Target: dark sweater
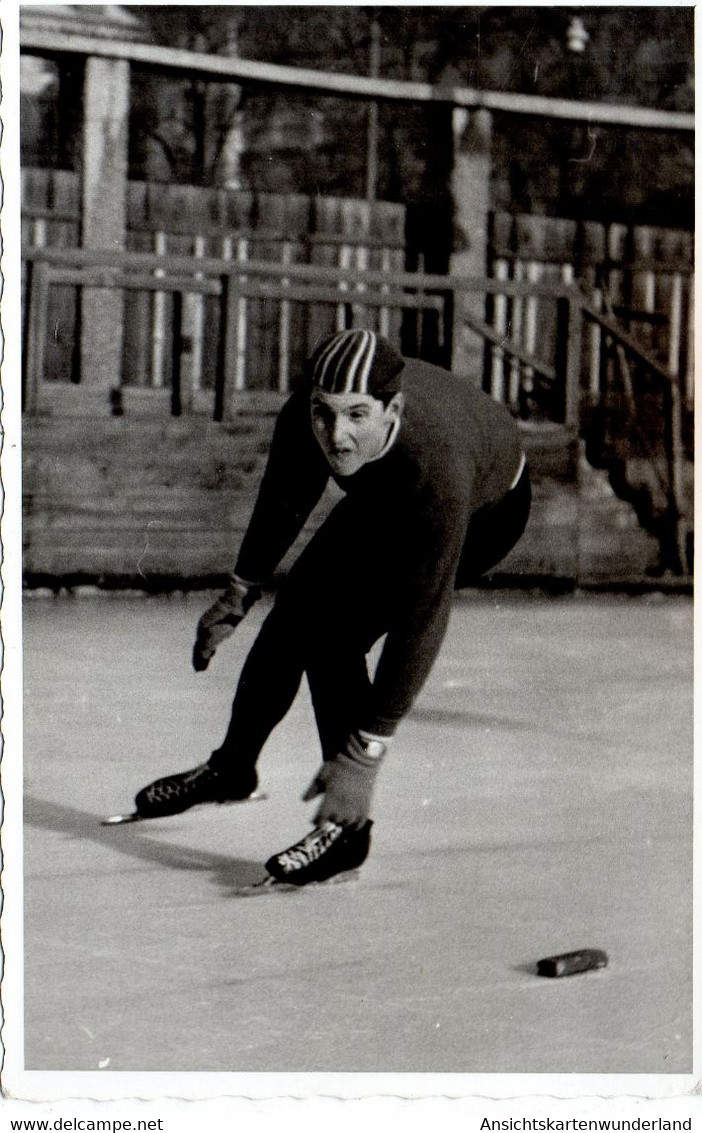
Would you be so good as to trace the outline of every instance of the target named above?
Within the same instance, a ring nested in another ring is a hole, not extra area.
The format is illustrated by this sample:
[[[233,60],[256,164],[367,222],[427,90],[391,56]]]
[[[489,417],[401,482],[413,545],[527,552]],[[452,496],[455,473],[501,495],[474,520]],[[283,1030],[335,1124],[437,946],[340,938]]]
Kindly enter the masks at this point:
[[[467,381],[423,362],[408,359],[402,377],[405,406],[397,439],[385,456],[364,466],[353,477],[333,477],[367,519],[370,538],[378,531],[403,567],[393,595],[393,617],[374,677],[372,697],[358,726],[382,735],[392,734],[424,683],[440,647],[448,621],[456,571],[470,517],[480,507],[500,500],[512,485],[523,454],[517,425],[507,410]],[[301,530],[332,473],[312,431],[308,391],[293,393],[279,415],[258,497],[237,561],[236,573],[250,581],[262,581],[273,572]]]

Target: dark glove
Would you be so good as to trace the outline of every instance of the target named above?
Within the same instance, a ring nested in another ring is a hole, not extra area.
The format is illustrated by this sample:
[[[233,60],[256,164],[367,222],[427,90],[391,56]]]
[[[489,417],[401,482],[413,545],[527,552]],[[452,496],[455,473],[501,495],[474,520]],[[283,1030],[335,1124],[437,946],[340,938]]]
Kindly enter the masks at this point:
[[[248,610],[261,595],[261,589],[232,575],[229,585],[212,606],[203,614],[198,623],[196,638],[192,656],[193,669],[197,672],[205,670],[219,645],[232,634]]]
[[[391,739],[385,737],[374,737],[360,731],[351,734],[343,751],[332,760],[324,764],[302,797],[304,801],[308,801],[323,793],[324,798],[314,818],[316,825],[329,821],[359,829],[368,820],[373,789],[379,768]]]

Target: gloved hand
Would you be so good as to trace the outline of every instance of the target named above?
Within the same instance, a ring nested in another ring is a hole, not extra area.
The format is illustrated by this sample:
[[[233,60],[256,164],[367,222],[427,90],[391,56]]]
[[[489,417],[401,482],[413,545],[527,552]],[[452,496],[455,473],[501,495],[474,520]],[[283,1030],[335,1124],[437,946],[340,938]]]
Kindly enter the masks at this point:
[[[343,752],[339,753],[334,759],[324,763],[302,797],[304,801],[309,801],[322,793],[324,798],[314,817],[314,822],[318,825],[328,820],[353,828],[361,828],[369,817],[371,799],[379,767],[390,743],[390,738],[371,736],[367,733],[359,731],[350,735]]]
[[[197,672],[205,670],[219,645],[232,634],[248,610],[261,595],[260,587],[239,579],[236,575],[232,575],[229,585],[212,606],[203,614],[198,623],[195,643],[192,656],[193,669]]]

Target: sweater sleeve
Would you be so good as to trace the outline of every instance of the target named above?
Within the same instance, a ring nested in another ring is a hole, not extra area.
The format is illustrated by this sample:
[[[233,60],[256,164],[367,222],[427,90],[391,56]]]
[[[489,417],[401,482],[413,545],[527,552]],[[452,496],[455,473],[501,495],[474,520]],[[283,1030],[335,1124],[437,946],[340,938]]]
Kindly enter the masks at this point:
[[[403,579],[399,580],[398,593],[391,624],[377,665],[369,701],[362,715],[360,727],[374,734],[390,736],[409,710],[431,671],[447,629],[453,598],[455,573],[462,549],[467,525],[466,509],[458,500],[432,509],[411,525],[411,537],[407,539]]]
[[[321,497],[329,477],[328,467],[312,433],[307,398],[296,392],[285,404],[276,422],[267,463],[252,514],[242,542],[235,569],[237,575],[253,582],[261,582],[274,571],[301,531],[306,520]]]

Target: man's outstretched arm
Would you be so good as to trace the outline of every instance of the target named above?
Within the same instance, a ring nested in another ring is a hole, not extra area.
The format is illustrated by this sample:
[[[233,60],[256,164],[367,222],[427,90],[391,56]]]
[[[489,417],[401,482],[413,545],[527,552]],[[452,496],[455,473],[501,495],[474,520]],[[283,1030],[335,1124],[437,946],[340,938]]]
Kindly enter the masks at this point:
[[[321,497],[329,477],[329,468],[311,430],[309,402],[306,393],[300,392],[292,395],[283,407],[276,423],[268,458],[256,501],[240,550],[235,570],[240,577],[261,582],[274,571],[301,531],[306,520]]]
[[[251,518],[238,556],[236,568],[225,590],[199,620],[192,658],[193,666],[197,672],[205,670],[219,645],[231,635],[252,605],[261,595],[261,584],[275,569],[302,529],[304,523],[321,496],[328,478],[326,464],[311,433],[307,400],[302,394],[294,394],[283,407],[275,427],[267,463]]]

